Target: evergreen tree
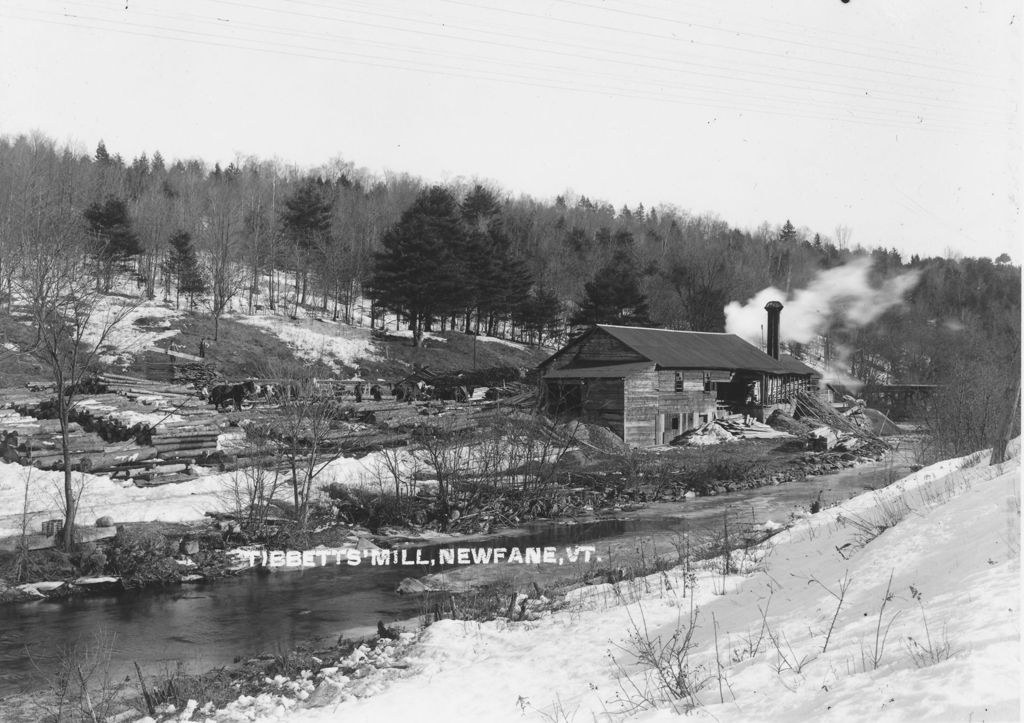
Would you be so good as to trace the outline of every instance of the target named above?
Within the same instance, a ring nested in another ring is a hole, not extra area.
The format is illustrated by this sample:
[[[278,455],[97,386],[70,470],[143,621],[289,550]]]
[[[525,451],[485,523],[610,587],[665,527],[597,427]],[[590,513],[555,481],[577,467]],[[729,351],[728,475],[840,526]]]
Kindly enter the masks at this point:
[[[307,250],[322,245],[330,231],[332,203],[323,184],[314,179],[310,178],[305,180],[285,202],[285,207],[281,214],[281,221],[286,236],[299,247]],[[216,173],[221,173],[218,165]]]
[[[544,340],[557,332],[559,323],[561,319],[561,302],[557,294],[552,291],[542,288],[535,288],[517,308],[514,318],[528,334],[532,342],[539,346],[543,344]]]
[[[792,223],[787,219],[778,236],[779,241],[785,244],[795,242],[797,238],[796,230]]]
[[[588,325],[600,323],[640,326],[650,325],[647,300],[641,291],[639,278],[633,260],[625,246],[620,246],[615,252],[609,263],[597,271],[592,281],[586,283],[584,297],[580,304],[580,308],[570,321],[574,325]]]
[[[105,290],[110,290],[114,269],[123,265],[132,257],[138,256],[142,250],[137,237],[131,227],[126,205],[122,200],[109,196],[103,204],[95,203],[89,206],[82,214],[87,223],[91,242],[91,253],[99,267],[98,278],[103,280]]]
[[[204,274],[199,264],[195,249],[192,243],[191,236],[186,232],[180,231],[169,239],[172,249],[164,265],[165,272],[176,280],[176,294],[175,305],[178,306],[178,296],[185,294],[188,300],[190,309],[195,308],[195,297],[206,292],[209,288]]]
[[[458,253],[466,248],[465,228],[458,203],[447,188],[434,186],[420,193],[412,205],[382,237],[382,250],[375,255],[373,272],[369,285],[370,294],[383,307],[408,316],[413,334],[413,343],[418,346],[424,330],[433,316],[452,313],[464,308],[465,262]]]
[[[103,140],[99,140],[95,153],[95,161],[101,165],[111,165],[112,160]]]

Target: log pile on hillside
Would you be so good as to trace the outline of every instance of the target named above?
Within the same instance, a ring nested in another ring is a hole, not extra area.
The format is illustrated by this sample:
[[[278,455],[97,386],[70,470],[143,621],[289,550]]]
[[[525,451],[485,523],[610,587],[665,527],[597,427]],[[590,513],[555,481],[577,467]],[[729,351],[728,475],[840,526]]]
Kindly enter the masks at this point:
[[[138,483],[167,482],[183,478],[193,465],[217,453],[221,416],[198,397],[195,390],[182,386],[113,374],[103,374],[90,381],[77,398],[70,412],[69,443],[73,469],[134,479]],[[0,390],[0,431],[18,433],[9,461],[17,461],[46,469],[62,469],[64,465],[56,402],[51,390],[40,392],[23,389]]]

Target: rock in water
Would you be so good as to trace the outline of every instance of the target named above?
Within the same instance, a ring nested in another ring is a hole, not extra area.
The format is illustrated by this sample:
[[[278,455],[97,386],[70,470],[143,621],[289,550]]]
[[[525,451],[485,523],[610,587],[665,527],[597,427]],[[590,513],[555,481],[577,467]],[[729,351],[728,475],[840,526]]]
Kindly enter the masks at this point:
[[[430,591],[432,589],[421,581],[411,578],[405,578],[397,585],[396,592],[400,594],[422,594]]]

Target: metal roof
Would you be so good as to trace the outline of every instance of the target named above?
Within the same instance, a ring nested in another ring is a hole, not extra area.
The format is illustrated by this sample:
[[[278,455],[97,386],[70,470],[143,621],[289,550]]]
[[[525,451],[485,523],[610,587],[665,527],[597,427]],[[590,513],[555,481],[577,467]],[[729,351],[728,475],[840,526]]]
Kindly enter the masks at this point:
[[[785,354],[781,354],[778,361],[786,368],[788,373],[792,374],[807,375],[822,377],[822,372],[811,367],[802,362],[791,355]]]
[[[734,334],[684,331],[598,324],[597,328],[623,343],[662,368],[747,370],[774,374],[801,373],[791,371],[777,360]]]
[[[624,377],[634,373],[653,369],[654,365],[652,362],[637,362],[612,365],[571,367],[553,370],[544,374],[545,379],[611,378]]]

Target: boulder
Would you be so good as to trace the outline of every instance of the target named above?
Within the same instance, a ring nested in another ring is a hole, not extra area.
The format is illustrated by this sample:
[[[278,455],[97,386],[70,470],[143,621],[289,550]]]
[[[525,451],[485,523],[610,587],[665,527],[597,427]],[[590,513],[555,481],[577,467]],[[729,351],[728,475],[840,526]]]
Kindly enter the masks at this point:
[[[183,539],[179,545],[179,549],[182,554],[189,555],[196,555],[200,549],[199,541],[195,539]]]
[[[326,679],[317,686],[304,704],[309,707],[322,707],[335,704],[341,702],[345,693],[345,687],[343,683],[332,679]]]
[[[421,581],[413,578],[405,578],[397,585],[396,592],[399,594],[423,594],[431,591],[430,587]]]
[[[111,516],[102,516],[95,521],[95,526],[103,528],[111,527],[115,524]]]

